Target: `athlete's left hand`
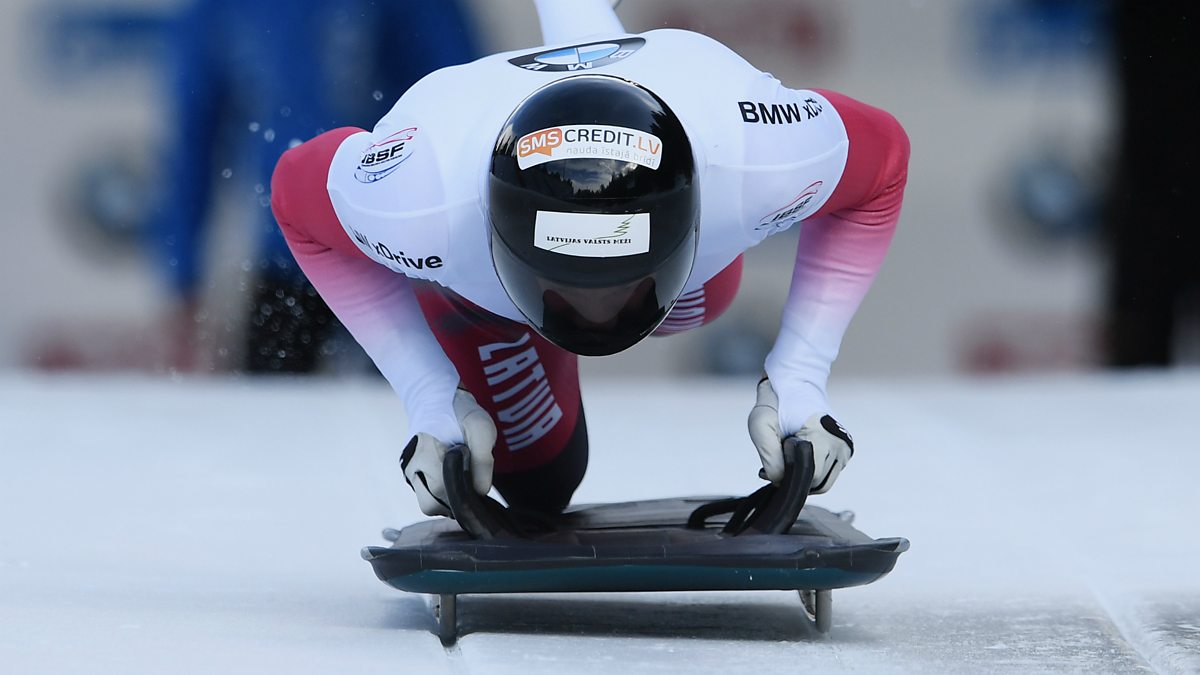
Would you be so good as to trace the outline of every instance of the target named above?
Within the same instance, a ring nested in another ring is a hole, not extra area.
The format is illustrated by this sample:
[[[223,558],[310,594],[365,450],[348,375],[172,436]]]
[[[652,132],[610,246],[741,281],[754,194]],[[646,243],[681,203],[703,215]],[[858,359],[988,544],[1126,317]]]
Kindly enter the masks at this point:
[[[778,397],[768,378],[764,377],[758,384],[756,404],[749,415],[748,424],[749,432],[763,465],[763,477],[777,483],[782,480],[784,472],[783,439],[789,436],[794,436],[812,443],[814,454],[814,472],[810,493],[819,494],[829,490],[854,453],[853,438],[827,412],[817,412],[810,415],[800,429],[786,434],[781,430]]]

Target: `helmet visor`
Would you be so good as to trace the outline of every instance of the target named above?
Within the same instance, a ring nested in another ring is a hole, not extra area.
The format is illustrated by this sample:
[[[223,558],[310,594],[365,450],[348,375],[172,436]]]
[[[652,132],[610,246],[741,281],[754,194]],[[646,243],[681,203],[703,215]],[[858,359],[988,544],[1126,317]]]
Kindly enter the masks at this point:
[[[588,356],[610,355],[625,350],[652,333],[665,318],[684,288],[695,258],[696,234],[694,227],[676,249],[651,272],[645,274],[645,266],[628,260],[628,269],[641,268],[642,273],[631,278],[599,280],[594,286],[578,280],[571,283],[540,273],[514,255],[500,236],[492,235],[492,255],[496,270],[510,298],[538,333],[557,345],[573,353]],[[619,270],[623,266],[618,258],[609,258]]]

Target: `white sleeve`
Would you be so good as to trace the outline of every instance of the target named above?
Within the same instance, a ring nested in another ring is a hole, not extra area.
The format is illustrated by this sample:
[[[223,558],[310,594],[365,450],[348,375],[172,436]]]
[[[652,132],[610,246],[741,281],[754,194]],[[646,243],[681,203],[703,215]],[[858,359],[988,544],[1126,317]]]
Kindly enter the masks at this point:
[[[272,208],[295,259],[321,296],[368,354],[402,400],[412,433],[425,432],[447,443],[463,440],[451,403],[459,378],[453,365],[445,355],[425,321],[409,279],[359,255],[345,244],[346,235],[331,205],[325,185],[338,134],[331,132],[283,154],[272,179]]]
[[[407,414],[410,434],[427,433],[446,443],[462,442],[462,432],[453,411],[452,401],[459,379],[456,369],[444,352],[427,324],[416,299],[410,280],[373,262],[332,250],[316,254],[306,253],[292,245],[294,254],[302,269],[326,302],[369,356],[400,398]]]
[[[821,214],[802,223],[795,266],[777,340],[764,366],[780,399],[780,422],[784,433],[796,432],[812,413],[831,412],[826,397],[826,381],[846,330],[884,261],[898,221],[907,177],[909,146],[905,131],[890,114],[833,92],[825,92],[827,101],[835,106],[845,126],[851,150],[836,186]]]

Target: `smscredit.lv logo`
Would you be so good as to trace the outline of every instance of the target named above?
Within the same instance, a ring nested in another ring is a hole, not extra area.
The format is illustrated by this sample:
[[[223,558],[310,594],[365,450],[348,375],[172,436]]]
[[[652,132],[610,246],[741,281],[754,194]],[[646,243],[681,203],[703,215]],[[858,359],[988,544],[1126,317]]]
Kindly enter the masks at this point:
[[[535,153],[539,153],[548,156],[552,156],[553,150],[561,145],[563,141],[563,129],[554,127],[527,134],[518,141],[518,157],[527,157]]]

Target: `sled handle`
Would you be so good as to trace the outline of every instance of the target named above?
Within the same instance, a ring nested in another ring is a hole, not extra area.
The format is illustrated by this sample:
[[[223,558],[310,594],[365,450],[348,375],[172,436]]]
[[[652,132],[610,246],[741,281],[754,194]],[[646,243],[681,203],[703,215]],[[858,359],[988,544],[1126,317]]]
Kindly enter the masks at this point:
[[[731,502],[734,513],[724,530],[725,534],[738,535],[743,533],[780,534],[788,532],[799,516],[810,490],[814,469],[813,449],[811,442],[791,436],[783,443],[784,477],[778,485],[769,484],[749,497]],[[521,533],[523,529],[504,506],[490,497],[475,493],[472,483],[468,448],[461,443],[448,449],[443,460],[443,479],[451,512],[461,528],[473,538],[482,540],[527,538]],[[688,527],[697,527],[696,520],[702,521],[717,512],[730,512],[724,509],[705,514],[702,506],[689,520]]]
[[[473,488],[470,469],[469,450],[465,444],[457,444],[448,449],[443,460],[443,479],[451,512],[460,527],[474,538],[483,540],[519,537],[507,516],[505,507],[486,495],[479,495]]]
[[[765,504],[758,508],[746,523],[745,529],[762,534],[782,534],[788,532],[797,519],[809,495],[814,471],[813,446],[810,442],[791,435],[783,442],[784,476],[780,483],[773,490]]]
[[[705,504],[694,510],[687,521],[686,527],[693,529],[703,528],[708,519],[721,514],[731,514],[722,530],[723,534],[737,536],[748,532],[752,534],[783,534],[789,531],[797,519],[805,503],[810,490],[814,469],[813,447],[810,442],[793,436],[785,440],[783,445],[784,475],[779,485],[769,483],[747,497],[720,500]]]

